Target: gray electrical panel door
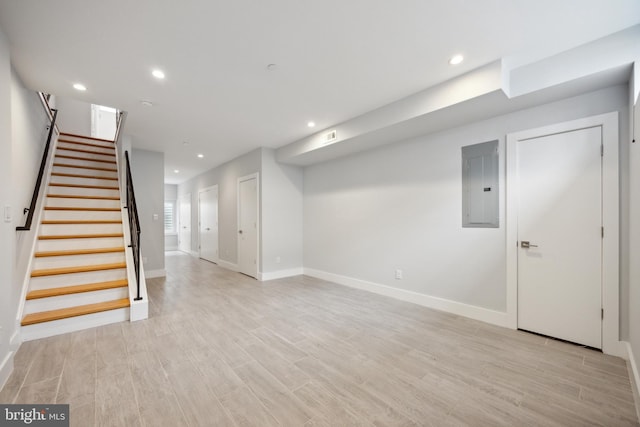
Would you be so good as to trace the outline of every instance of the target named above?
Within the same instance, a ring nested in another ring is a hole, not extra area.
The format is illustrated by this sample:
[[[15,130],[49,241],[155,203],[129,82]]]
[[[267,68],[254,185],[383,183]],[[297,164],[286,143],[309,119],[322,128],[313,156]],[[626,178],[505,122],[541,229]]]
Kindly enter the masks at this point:
[[[462,147],[462,227],[489,228],[499,228],[499,200],[498,175],[499,157],[498,140]]]

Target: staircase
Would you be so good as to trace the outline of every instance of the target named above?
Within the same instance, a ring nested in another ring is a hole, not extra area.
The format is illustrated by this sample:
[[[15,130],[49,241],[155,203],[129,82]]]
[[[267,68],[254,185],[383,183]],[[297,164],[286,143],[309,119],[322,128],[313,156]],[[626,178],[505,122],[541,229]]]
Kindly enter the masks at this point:
[[[114,142],[110,141],[71,134],[61,133],[57,145],[50,182],[45,191],[45,204],[33,261],[30,281],[21,324],[23,340],[35,339],[129,319],[129,297],[120,196]]]

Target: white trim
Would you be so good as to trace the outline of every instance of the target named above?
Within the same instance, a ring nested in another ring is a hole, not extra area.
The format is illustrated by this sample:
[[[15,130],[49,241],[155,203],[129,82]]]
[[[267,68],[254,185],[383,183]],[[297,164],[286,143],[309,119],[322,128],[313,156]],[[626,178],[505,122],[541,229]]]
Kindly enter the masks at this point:
[[[19,327],[14,332],[10,339],[9,343],[10,347],[13,351],[17,351],[22,342],[21,336]]]
[[[218,266],[235,272],[238,272],[238,265],[234,263],[220,259],[219,259],[217,263]]]
[[[259,268],[261,264],[261,253],[260,249],[261,245],[261,211],[260,206],[261,194],[260,179],[259,172],[254,173],[237,178],[236,195],[237,202],[236,206],[237,210],[237,217],[236,228],[239,229],[240,223],[240,186],[242,182],[254,179],[256,180],[256,256],[256,265],[255,278],[258,279],[259,275]],[[238,262],[237,268],[239,268],[240,247],[239,240],[240,238],[238,233],[237,238],[236,258]],[[254,276],[247,274],[252,277]]]
[[[201,204],[200,197],[202,193],[209,191],[215,190],[216,198],[217,203],[216,204],[218,222],[219,224],[219,188],[217,184],[211,186],[203,188],[198,191],[198,206],[197,210],[198,224],[198,247],[197,256],[203,260],[212,262],[217,263],[219,258],[219,226],[216,232],[218,236],[217,249],[217,255],[215,259],[211,260],[202,258],[201,253]]]
[[[44,182],[39,191],[36,206],[36,212],[32,220],[31,230],[27,231],[21,231],[24,237],[32,239],[25,274],[23,279],[19,305],[16,315],[15,323],[15,328],[19,330],[24,311],[26,300],[26,296],[28,292],[31,279],[31,274],[34,261],[34,255],[38,242],[37,236],[39,235],[46,202],[46,195],[50,185],[51,177],[55,154],[57,150],[59,133],[56,128],[57,135],[52,136],[53,140],[48,155]]]
[[[635,405],[637,416],[640,420],[640,376],[633,352],[632,345],[628,342],[626,342],[626,347],[630,370],[630,376],[631,384]]]
[[[601,126],[604,149],[602,177],[602,186],[603,222],[605,233],[603,241],[603,288],[602,301],[604,312],[604,318],[602,324],[602,352],[625,358],[626,349],[619,339],[619,218],[618,112],[604,114],[519,132],[507,135],[506,166],[506,184],[507,190],[506,203],[507,300],[508,327],[517,329],[517,213],[518,199],[517,188],[511,184],[517,182],[517,141],[590,127]]]
[[[434,309],[470,318],[503,327],[507,325],[507,317],[506,313],[428,295],[375,283],[304,267],[304,274],[313,277],[350,287],[363,290]]]
[[[4,358],[0,364],[0,391],[5,386],[13,370],[13,361],[15,353],[14,351],[9,351]]]
[[[265,273],[261,272],[258,273],[258,280],[262,281],[266,281],[296,276],[304,274],[304,270],[302,267],[292,269],[273,271],[275,272],[269,272]]]
[[[84,315],[83,316],[67,318],[25,326],[22,327],[22,336],[24,342],[77,331],[109,324],[128,321],[130,317],[130,307],[118,309]]]
[[[157,269],[155,270],[151,270],[145,271],[145,277],[151,279],[151,278],[166,277],[166,270],[164,269]],[[141,276],[141,280],[142,282],[142,278]]]

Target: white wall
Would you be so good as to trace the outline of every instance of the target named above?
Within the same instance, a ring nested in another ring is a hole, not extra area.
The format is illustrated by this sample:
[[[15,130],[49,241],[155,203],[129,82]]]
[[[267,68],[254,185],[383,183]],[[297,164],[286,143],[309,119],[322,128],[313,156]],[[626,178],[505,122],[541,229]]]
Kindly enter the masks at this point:
[[[12,187],[14,191],[15,215],[13,223],[16,227],[25,225],[26,215],[22,211],[30,205],[48,133],[49,118],[43,106],[37,93],[26,88],[17,73],[12,69],[11,101],[12,115],[12,162],[14,166],[12,173]],[[20,231],[16,233],[16,261],[14,275],[14,284],[19,288],[27,276],[36,237],[38,220],[37,213],[41,208],[46,188],[46,176],[44,176],[42,182],[30,231]],[[53,132],[49,156],[53,155],[53,148],[57,134]]]
[[[14,320],[17,310],[16,285],[13,281],[14,267],[14,245],[16,232],[13,223],[0,219],[0,271],[0,332],[0,388],[4,385],[13,367],[13,353],[10,343],[11,337],[15,330]],[[14,212],[18,210],[13,204],[13,193],[12,186],[7,184],[12,182],[12,148],[11,125],[11,71],[9,47],[7,38],[0,28],[0,182],[4,183],[0,188],[0,208],[4,219],[4,207],[10,207]]]
[[[177,185],[173,184],[164,184],[164,202],[173,202],[176,210],[178,209],[177,202]],[[165,251],[176,250],[178,249],[178,236],[177,232],[172,234],[165,234]],[[175,218],[177,222],[177,214]]]
[[[56,97],[55,102],[56,107],[59,111],[57,120],[61,132],[73,133],[87,136],[91,136],[91,104],[86,102],[68,98]]]
[[[460,147],[499,138],[502,148],[507,133],[617,110],[620,111],[622,137],[627,133],[627,86],[619,86],[475,123],[347,157],[308,167],[304,174],[304,268],[362,280],[492,310],[506,311],[506,284],[504,208],[504,155],[501,156],[501,186],[500,229],[462,229],[461,224],[461,170]],[[395,280],[395,269],[403,270],[403,280]],[[628,309],[622,304],[622,320],[628,319]]]
[[[296,269],[301,270],[303,263],[303,168],[277,163],[276,158],[276,151],[265,148],[262,151],[262,166],[261,189],[262,194],[261,219],[262,231],[261,272],[268,278],[273,278],[282,275],[290,275]]]
[[[163,221],[164,199],[164,153],[134,149],[130,154],[132,176],[141,229],[141,248],[146,278],[164,275],[164,228]],[[156,214],[158,219],[153,219]]]
[[[220,263],[232,268],[237,267],[237,178],[261,171],[261,149],[257,149],[236,158],[220,166],[205,172],[183,183],[178,185],[178,198],[187,193],[191,193],[192,223],[191,251],[198,253],[198,190],[218,184],[219,234],[219,255]]]

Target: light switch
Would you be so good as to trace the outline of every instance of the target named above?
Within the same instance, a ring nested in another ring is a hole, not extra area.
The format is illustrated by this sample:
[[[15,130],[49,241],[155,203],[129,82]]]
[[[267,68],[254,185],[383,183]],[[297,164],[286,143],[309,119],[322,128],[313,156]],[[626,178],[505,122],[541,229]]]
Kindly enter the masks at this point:
[[[153,219],[154,221],[159,219],[159,215],[157,214],[153,214]]]

